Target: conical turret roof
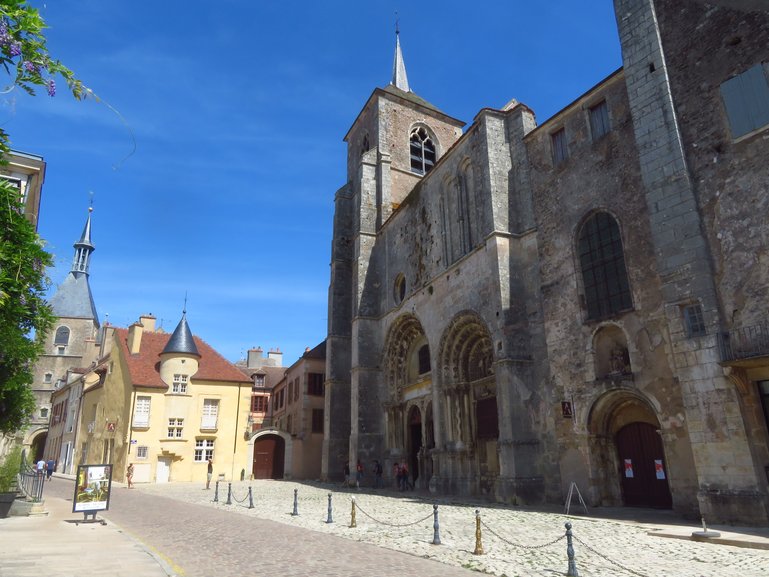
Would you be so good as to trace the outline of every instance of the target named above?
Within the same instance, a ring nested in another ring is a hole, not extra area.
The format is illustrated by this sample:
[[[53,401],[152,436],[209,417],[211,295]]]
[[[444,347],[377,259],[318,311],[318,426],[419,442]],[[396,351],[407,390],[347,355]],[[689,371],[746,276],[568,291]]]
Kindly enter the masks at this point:
[[[191,354],[199,357],[201,356],[194,341],[193,336],[186,319],[186,310],[180,321],[160,355],[171,353],[178,354]]]

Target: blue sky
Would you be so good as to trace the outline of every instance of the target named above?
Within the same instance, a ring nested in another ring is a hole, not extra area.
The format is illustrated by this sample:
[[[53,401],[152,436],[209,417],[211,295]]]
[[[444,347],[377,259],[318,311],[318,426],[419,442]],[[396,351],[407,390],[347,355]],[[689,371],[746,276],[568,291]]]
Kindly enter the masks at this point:
[[[302,1],[63,0],[45,3],[31,0],[47,20],[49,49],[108,104],[74,101],[60,84],[58,96],[30,98],[17,89],[1,97],[0,122],[10,134],[13,148],[43,156],[48,165],[38,229],[57,259],[49,273],[54,285],[64,280],[93,196],[93,239],[96,249],[91,262],[91,286],[101,320],[127,327],[143,313],[154,313],[167,331],[174,330],[187,296],[190,328],[232,361],[239,359],[249,347],[280,348],[288,365],[326,336],[333,197],[346,178],[344,136],[373,89],[390,81],[394,44],[394,13],[399,12],[402,45],[411,89],[446,113],[469,123],[482,107],[500,108],[513,97],[534,109],[541,123],[619,67],[621,62],[612,4],[609,0],[530,2],[506,0],[484,2]]]

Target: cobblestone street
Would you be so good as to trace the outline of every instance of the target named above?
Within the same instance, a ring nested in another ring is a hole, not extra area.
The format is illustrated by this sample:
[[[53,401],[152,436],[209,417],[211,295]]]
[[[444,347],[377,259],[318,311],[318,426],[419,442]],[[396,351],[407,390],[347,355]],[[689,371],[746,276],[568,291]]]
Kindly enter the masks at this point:
[[[581,575],[615,577],[619,575],[737,577],[769,575],[769,550],[650,536],[648,532],[676,532],[683,537],[698,529],[697,525],[674,526],[681,521],[667,512],[625,510],[628,520],[601,519],[596,510],[588,517],[526,510],[480,503],[461,504],[451,500],[433,500],[408,493],[357,491],[328,486],[280,481],[233,482],[233,503],[227,506],[227,483],[220,483],[219,503],[213,503],[215,490],[206,491],[200,483],[173,483],[162,485],[141,485],[131,492],[117,484],[109,512],[103,514],[159,553],[181,575],[192,577],[238,577],[253,574],[257,566],[259,574],[302,575],[469,575],[468,569],[510,577],[566,574],[567,562],[564,522],[573,522],[577,566]],[[475,555],[475,509],[481,510],[483,555]],[[439,505],[441,546],[433,545],[433,502]],[[356,528],[350,528],[351,497],[356,497]],[[328,523],[328,493],[332,493],[333,523]],[[64,497],[69,485],[61,481],[53,486]],[[248,486],[252,486],[254,509],[248,509]],[[295,488],[299,515],[291,516]],[[758,539],[760,546],[769,547],[769,539]],[[642,515],[637,522],[628,515]],[[738,528],[719,529],[738,532]]]

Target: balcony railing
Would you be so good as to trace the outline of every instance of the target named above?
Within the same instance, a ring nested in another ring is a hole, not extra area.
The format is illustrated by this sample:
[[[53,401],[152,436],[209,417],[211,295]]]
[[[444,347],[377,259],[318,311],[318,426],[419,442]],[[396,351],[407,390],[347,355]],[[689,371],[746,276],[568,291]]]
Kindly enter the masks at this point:
[[[739,328],[728,331],[720,332],[718,336],[719,345],[721,356],[723,362],[735,361],[749,359],[758,357],[769,356],[769,321],[764,323],[751,326]]]

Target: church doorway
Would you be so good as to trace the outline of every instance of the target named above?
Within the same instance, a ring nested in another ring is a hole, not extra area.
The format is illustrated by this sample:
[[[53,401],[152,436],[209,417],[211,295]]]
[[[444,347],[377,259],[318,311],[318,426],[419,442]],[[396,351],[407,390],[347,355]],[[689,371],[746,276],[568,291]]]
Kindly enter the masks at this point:
[[[285,442],[283,438],[277,435],[265,435],[255,440],[253,457],[252,472],[254,479],[282,479],[284,475],[284,464]]]
[[[419,459],[421,450],[423,445],[422,430],[422,420],[421,413],[418,407],[412,407],[409,416],[409,466],[415,486],[420,475]]]
[[[618,388],[605,392],[592,406],[588,422],[591,459],[594,468],[591,475],[594,480],[594,496],[597,502],[606,506],[622,505],[632,507],[672,508],[672,496],[669,485],[668,470],[659,420],[650,403],[638,392]]]
[[[635,422],[625,426],[616,433],[616,444],[621,468],[621,485],[624,505],[635,507],[672,508],[672,498],[667,478],[667,468],[665,464],[662,441],[654,426],[647,423]]]

